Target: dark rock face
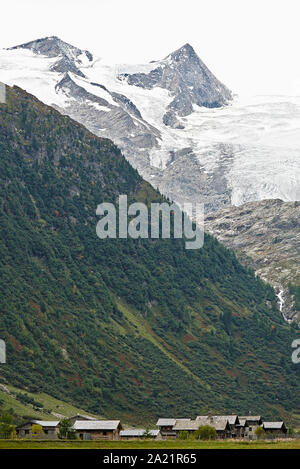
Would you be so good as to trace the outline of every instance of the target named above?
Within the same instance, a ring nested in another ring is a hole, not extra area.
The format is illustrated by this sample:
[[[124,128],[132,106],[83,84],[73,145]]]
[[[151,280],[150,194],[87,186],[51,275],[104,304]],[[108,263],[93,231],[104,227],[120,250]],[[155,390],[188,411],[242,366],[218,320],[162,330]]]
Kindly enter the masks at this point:
[[[113,92],[111,94],[112,98],[113,96],[114,101],[121,105],[122,106],[124,110],[128,111],[131,115],[133,115],[139,119],[142,119],[141,113],[131,100],[125,96],[119,93]]]
[[[170,158],[164,170],[160,170],[156,168],[151,168],[151,177],[147,175],[150,182],[157,187],[172,200],[176,200],[181,205],[188,202],[199,203],[204,203],[204,208],[206,213],[216,210],[219,210],[226,206],[231,204],[232,190],[228,184],[227,177],[228,170],[227,161],[220,157],[216,157],[216,164],[214,170],[210,172],[205,171],[205,167],[202,165],[193,148],[184,148],[170,152]]]
[[[160,137],[158,130],[151,126],[143,120],[139,111],[132,101],[125,96],[119,93],[109,91],[105,86],[91,81],[91,85],[96,88],[100,88],[106,92],[107,99],[99,97],[95,94],[89,92],[83,87],[74,82],[67,72],[55,87],[56,92],[60,92],[71,98],[75,98],[64,108],[54,107],[63,113],[66,113],[74,119],[86,126],[89,130],[97,135],[110,138],[119,145],[121,149],[126,148],[127,154],[134,155],[136,168],[141,169],[145,164],[143,155],[139,155],[137,148],[141,147],[147,150],[157,146],[157,142]]]
[[[85,76],[76,66],[72,60],[67,57],[63,57],[62,59],[54,63],[50,70],[60,73],[64,73],[71,72],[79,76],[83,77]]]
[[[89,100],[95,103],[97,103],[101,106],[109,106],[109,104],[106,100],[96,96],[92,94],[87,91],[82,87],[78,86],[70,77],[69,73],[66,73],[59,83],[55,87],[55,91],[62,91],[67,94],[71,97],[76,97],[76,99],[83,102]]]
[[[167,126],[171,126],[169,127],[180,129],[184,129],[184,127],[178,120],[175,113],[172,111],[168,111],[164,114],[163,119],[163,123]]]
[[[193,104],[210,108],[220,107],[228,103],[232,98],[232,93],[219,81],[215,77],[204,64],[190,45],[187,44],[169,55],[163,60],[159,62],[153,62],[158,65],[147,74],[143,73],[125,74],[118,75],[120,80],[126,79],[128,84],[148,89],[155,87],[159,87],[169,90],[174,98],[168,107],[167,113],[164,117],[164,123],[178,129],[178,123],[175,115],[183,117],[193,113]]]

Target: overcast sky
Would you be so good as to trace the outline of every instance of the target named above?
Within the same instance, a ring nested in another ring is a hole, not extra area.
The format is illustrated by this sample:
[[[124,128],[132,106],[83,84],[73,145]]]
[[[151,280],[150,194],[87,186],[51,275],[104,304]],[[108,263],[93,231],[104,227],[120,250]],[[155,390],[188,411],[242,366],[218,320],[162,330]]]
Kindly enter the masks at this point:
[[[215,75],[235,92],[253,94],[267,93],[300,94],[300,0],[44,0],[10,0],[2,3],[1,16],[0,43],[1,47],[8,47],[42,37],[53,35],[115,63],[143,63],[164,57],[188,41]]]

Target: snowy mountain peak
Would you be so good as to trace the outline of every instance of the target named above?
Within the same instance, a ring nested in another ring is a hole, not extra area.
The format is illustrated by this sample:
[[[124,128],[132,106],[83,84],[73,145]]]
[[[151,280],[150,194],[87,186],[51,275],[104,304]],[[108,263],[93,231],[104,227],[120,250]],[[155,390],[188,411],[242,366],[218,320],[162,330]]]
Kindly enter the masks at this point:
[[[165,60],[171,59],[173,61],[184,61],[197,58],[198,60],[198,57],[193,47],[188,43],[185,44],[185,45],[168,55]]]
[[[51,58],[57,57],[59,60],[53,64],[51,70],[61,73],[71,72],[83,77],[85,76],[79,69],[80,66],[93,61],[93,55],[88,51],[80,49],[70,44],[65,42],[56,36],[52,36],[48,37],[42,38],[9,48],[8,50],[25,49],[31,50],[35,54],[42,55]]]
[[[163,117],[163,123],[167,126],[179,129],[183,129],[184,125],[179,117],[185,117],[193,113],[195,104],[201,107],[215,108],[225,105],[232,99],[232,94],[210,71],[200,59],[191,45],[187,43],[184,46],[170,54],[163,61],[152,62],[153,67],[148,73],[138,72],[132,74],[128,73],[122,73],[118,78],[126,82],[130,85],[150,90],[157,87],[168,90],[173,99],[168,105],[165,113]]]
[[[31,41],[23,44],[12,47],[8,50],[21,49],[28,49],[37,54],[44,55],[48,57],[57,57],[63,55],[68,57],[69,59],[76,58],[83,54],[86,54],[90,62],[93,58],[91,53],[87,51],[84,51],[70,44],[65,42],[56,36],[51,36]]]

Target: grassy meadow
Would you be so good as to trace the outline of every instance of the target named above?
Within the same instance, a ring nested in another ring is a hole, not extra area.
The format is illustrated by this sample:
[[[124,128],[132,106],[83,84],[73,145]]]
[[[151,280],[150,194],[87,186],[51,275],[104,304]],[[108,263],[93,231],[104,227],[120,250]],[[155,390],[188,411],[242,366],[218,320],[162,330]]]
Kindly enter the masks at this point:
[[[188,449],[300,449],[300,439],[286,439],[288,440],[266,441],[236,441],[230,440],[216,441],[168,440],[161,441],[149,440],[121,441],[84,441],[78,440],[74,441],[48,440],[0,440],[0,449],[11,449],[15,450],[22,449],[92,449],[96,450],[117,449],[171,449],[175,450]]]

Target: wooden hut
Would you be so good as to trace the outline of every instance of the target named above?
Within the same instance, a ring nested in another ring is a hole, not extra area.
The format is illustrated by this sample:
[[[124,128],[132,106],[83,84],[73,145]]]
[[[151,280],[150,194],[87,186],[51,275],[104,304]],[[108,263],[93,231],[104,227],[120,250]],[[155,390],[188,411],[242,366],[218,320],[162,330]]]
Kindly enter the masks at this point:
[[[176,418],[159,418],[156,424],[159,428],[161,436],[164,438],[176,438],[176,432],[173,428],[176,422]]]
[[[255,432],[256,428],[262,425],[262,417],[260,416],[255,416],[250,415],[246,416],[239,416],[240,421],[241,420],[245,420],[246,421],[245,425],[245,437],[252,438],[255,436]]]
[[[287,428],[284,422],[282,421],[278,421],[280,422],[263,422],[262,427],[265,431],[266,434],[279,435],[286,435],[287,431]]]
[[[21,438],[29,438],[36,437],[34,438],[52,439],[56,439],[59,427],[59,421],[52,421],[34,420],[30,420],[21,425],[16,427],[17,435]],[[41,434],[33,435],[32,430],[33,425],[38,425],[43,428]]]
[[[120,431],[122,430],[122,426],[120,420],[76,420],[73,425],[73,427],[76,431],[77,436],[81,439],[86,440],[118,440],[120,437]]]
[[[211,426],[215,428],[217,434],[217,438],[222,439],[229,438],[231,437],[231,433],[230,426],[228,420],[228,418],[223,416],[197,416],[196,420],[198,427],[203,426]]]

